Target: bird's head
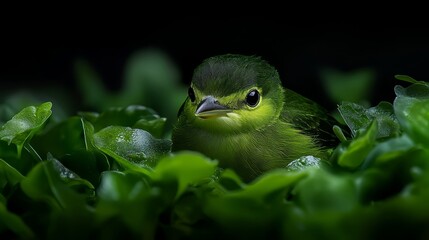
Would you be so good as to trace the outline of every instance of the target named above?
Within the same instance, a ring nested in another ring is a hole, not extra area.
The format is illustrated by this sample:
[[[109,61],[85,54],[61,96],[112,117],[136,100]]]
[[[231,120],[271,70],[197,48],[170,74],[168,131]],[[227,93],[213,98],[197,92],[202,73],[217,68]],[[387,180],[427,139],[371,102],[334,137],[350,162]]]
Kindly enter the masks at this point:
[[[195,127],[204,129],[208,131],[223,133],[228,132],[243,132],[260,128],[266,126],[279,117],[281,111],[283,106],[283,90],[279,76],[275,68],[259,57],[238,55],[234,54],[229,54],[212,57],[207,59],[195,69],[191,85],[188,91],[188,96],[179,112],[179,117],[184,119],[187,124],[191,124]]]

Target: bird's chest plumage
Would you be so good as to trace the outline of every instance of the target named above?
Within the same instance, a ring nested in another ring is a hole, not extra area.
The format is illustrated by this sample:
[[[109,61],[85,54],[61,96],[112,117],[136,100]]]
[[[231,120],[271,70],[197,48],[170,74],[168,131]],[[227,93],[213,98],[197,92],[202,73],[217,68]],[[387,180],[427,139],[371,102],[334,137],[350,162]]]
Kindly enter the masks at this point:
[[[184,128],[175,134],[179,140],[174,140],[173,150],[185,149],[197,151],[201,152],[211,158],[218,160],[221,167],[234,169],[239,175],[246,179],[251,179],[259,175],[263,172],[273,168],[286,166],[292,159],[300,154],[300,150],[293,146],[293,142],[300,140],[298,135],[294,136],[286,133],[291,131],[282,131],[281,127],[285,128],[287,126],[278,126],[283,123],[276,123],[276,124],[257,130],[238,133],[220,134],[193,127]]]
[[[199,151],[214,159],[218,159],[220,167],[231,168],[238,172],[241,176],[250,174],[256,176],[260,174],[263,170],[261,164],[266,159],[270,159],[274,152],[272,151],[267,151],[266,141],[262,142],[258,141],[258,137],[259,133],[244,133],[223,135],[208,133],[198,133],[194,135],[195,142],[194,150]]]

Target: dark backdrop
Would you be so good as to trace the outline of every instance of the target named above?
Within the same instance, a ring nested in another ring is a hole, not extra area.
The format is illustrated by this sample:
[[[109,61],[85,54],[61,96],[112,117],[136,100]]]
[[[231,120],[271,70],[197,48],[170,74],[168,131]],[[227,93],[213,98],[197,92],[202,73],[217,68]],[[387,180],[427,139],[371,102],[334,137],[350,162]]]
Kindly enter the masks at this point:
[[[70,30],[50,29],[29,29],[7,33],[4,37],[0,55],[1,59],[0,80],[3,87],[12,92],[24,87],[37,87],[49,85],[65,85],[71,94],[75,94],[76,88],[73,73],[73,61],[78,57],[86,58],[92,63],[110,89],[115,90],[121,86],[122,73],[125,62],[134,51],[148,47],[157,47],[166,52],[178,66],[181,71],[183,83],[189,84],[192,74],[193,68],[205,58],[216,54],[231,53],[253,54],[262,56],[277,68],[285,85],[326,105],[333,104],[327,100],[320,81],[320,70],[327,67],[347,71],[368,67],[375,69],[377,76],[376,91],[370,100],[374,104],[381,100],[392,101],[394,97],[393,86],[399,82],[392,77],[396,74],[406,74],[421,80],[429,80],[429,74],[426,69],[429,62],[429,35],[427,29],[401,25],[385,27],[355,24],[329,23],[314,23],[310,25],[298,26],[275,19],[263,21],[239,17],[201,21],[192,18],[171,20],[161,24],[156,21],[145,20],[141,25],[130,30],[116,26],[115,32],[108,27],[88,26],[82,29],[78,27]]]

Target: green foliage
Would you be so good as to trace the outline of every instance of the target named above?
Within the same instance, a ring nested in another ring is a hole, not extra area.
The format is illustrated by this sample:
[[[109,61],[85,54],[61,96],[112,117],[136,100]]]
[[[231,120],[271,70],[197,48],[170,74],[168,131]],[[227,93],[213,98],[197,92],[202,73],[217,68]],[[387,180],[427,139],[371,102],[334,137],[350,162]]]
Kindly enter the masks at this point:
[[[104,111],[113,107],[119,107],[137,104],[156,109],[164,119],[151,122],[146,121],[138,123],[141,128],[151,127],[156,124],[163,124],[167,120],[166,129],[166,134],[168,134],[176,117],[178,110],[186,97],[186,88],[181,84],[179,71],[173,62],[166,54],[159,50],[155,49],[144,49],[133,54],[128,60],[125,65],[121,90],[116,92],[111,92],[104,86],[102,77],[91,65],[88,61],[81,59],[77,60],[75,64],[75,73],[79,89],[83,97],[83,102],[87,108]],[[144,114],[140,108],[138,114]],[[105,113],[108,115],[113,113]],[[120,117],[125,115],[117,115]]]
[[[161,117],[152,109],[139,105],[132,105],[125,108],[110,108],[102,113],[100,114],[95,113],[91,112],[83,112],[79,114],[93,124],[95,132],[99,130],[108,126],[115,125],[129,127],[139,128],[145,130],[149,132],[154,136],[159,138],[163,136],[164,132],[164,126],[167,119]]]
[[[10,120],[3,125],[0,130],[0,140],[6,141],[9,144],[13,143],[17,146],[18,152],[18,156],[20,156],[23,147],[26,142],[27,141],[32,138],[35,133],[42,127],[50,116],[52,112],[51,111],[52,103],[48,102],[44,103],[37,107],[31,106],[25,108],[17,114]]]
[[[0,203],[0,231],[7,229],[8,230],[12,231],[18,237],[22,239],[31,239],[35,237],[33,232],[23,221],[18,215],[8,211],[4,203]]]
[[[109,126],[94,134],[94,142],[96,147],[109,156],[116,160],[125,167],[129,168],[131,165],[136,165],[140,167],[149,168],[155,166],[155,161],[158,159],[159,155],[165,154],[170,150],[171,142],[170,140],[156,139],[148,132],[140,129],[135,129],[127,127],[117,126]]]
[[[429,122],[427,121],[429,118],[429,84],[423,84],[419,82],[412,85],[407,88],[403,88],[402,86],[395,86],[395,92],[397,96],[394,101],[395,113],[401,126],[417,143],[425,145],[427,148],[429,145],[429,133],[427,130],[429,127]]]
[[[353,135],[355,136],[359,130],[367,128],[375,120],[378,130],[375,132],[377,133],[376,138],[382,138],[394,136],[399,135],[400,131],[399,125],[397,120],[394,114],[392,104],[385,102],[380,102],[377,106],[366,109],[366,108],[358,104],[349,102],[343,102],[338,108],[341,115],[345,122],[351,130]]]
[[[373,96],[373,87],[376,80],[376,73],[373,69],[365,68],[345,72],[330,68],[324,68],[320,73],[321,81],[328,98],[330,98],[331,102],[338,104],[345,102],[350,103],[355,103],[361,105],[363,109],[362,110],[370,105],[372,94]],[[344,119],[339,115],[338,111],[332,111],[332,114],[339,122],[344,123]],[[350,107],[354,108],[357,106],[344,106],[346,109]]]
[[[320,75],[326,91],[333,102],[338,103],[343,101],[352,102],[358,103],[367,105],[369,96],[370,98],[372,93],[371,91],[376,79],[376,73],[371,69],[361,69],[349,72],[343,72],[336,70],[327,68],[322,71]]]
[[[345,167],[355,168],[361,164],[364,160],[365,156],[369,153],[375,144],[376,135],[378,130],[377,126],[374,121],[366,130],[366,131],[354,139],[354,141],[350,142],[338,157],[338,161],[337,161],[340,166]]]
[[[350,102],[343,102],[339,107],[339,112],[353,134],[345,139],[334,149],[329,163],[312,156],[304,156],[291,162],[287,168],[268,171],[250,183],[243,182],[233,170],[219,168],[216,161],[195,152],[170,152],[171,143],[164,131],[166,120],[151,108],[135,105],[124,107],[107,108],[100,112],[82,112],[75,116],[47,124],[51,114],[51,103],[26,107],[3,123],[0,133],[0,239],[380,239],[389,238],[422,239],[428,236],[429,166],[429,84],[404,76],[400,76],[411,86],[395,88],[396,97],[393,103],[384,102],[369,108]],[[88,76],[96,74],[80,66]],[[17,155],[16,146],[21,154]]]

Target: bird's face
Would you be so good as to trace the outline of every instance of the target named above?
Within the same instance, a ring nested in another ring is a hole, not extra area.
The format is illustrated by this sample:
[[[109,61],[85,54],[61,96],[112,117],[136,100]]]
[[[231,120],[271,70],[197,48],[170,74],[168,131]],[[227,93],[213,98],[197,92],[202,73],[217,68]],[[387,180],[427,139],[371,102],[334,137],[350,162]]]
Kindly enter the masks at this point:
[[[276,71],[264,61],[254,57],[247,57],[239,55],[225,55],[220,57],[211,58],[207,60],[196,69],[191,85],[188,91],[188,97],[183,106],[180,115],[186,122],[196,128],[200,128],[208,131],[220,133],[233,133],[249,131],[260,128],[269,124],[279,116],[283,103],[283,96],[282,87]]]

